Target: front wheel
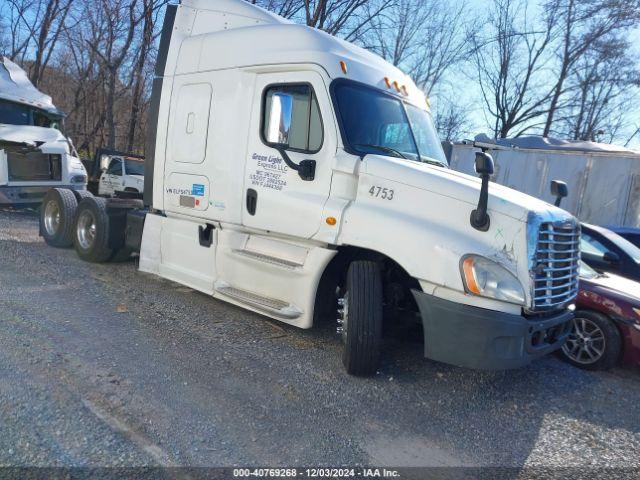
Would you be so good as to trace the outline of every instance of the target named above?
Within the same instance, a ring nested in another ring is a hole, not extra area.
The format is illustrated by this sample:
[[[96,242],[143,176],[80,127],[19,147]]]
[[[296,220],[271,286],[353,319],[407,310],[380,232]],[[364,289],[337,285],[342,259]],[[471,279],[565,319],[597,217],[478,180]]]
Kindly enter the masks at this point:
[[[620,357],[622,347],[620,334],[613,321],[603,314],[591,311],[577,311],[573,320],[572,330],[561,350],[562,357],[568,362],[577,367],[589,370],[605,370],[614,366]]]
[[[338,331],[341,335],[343,346],[342,361],[348,373],[355,375],[368,375],[375,372],[379,361],[382,330],[383,309],[382,294],[382,278],[379,265],[371,261],[355,261],[350,264],[347,273],[346,284],[342,297],[338,299],[339,308]]]

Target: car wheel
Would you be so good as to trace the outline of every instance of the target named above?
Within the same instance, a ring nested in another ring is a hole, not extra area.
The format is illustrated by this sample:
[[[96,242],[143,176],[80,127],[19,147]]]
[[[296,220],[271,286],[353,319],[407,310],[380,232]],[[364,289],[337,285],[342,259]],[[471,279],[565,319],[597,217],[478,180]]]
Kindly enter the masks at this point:
[[[73,243],[73,235],[74,219],[78,203],[72,191],[67,189],[53,188],[48,191],[45,196],[40,211],[40,232],[47,244],[54,247],[70,247]]]
[[[379,265],[371,261],[353,261],[348,268],[345,288],[342,297],[338,299],[338,332],[341,336],[343,344],[343,351],[342,360],[347,372],[354,375],[366,375],[374,373],[378,367],[382,330],[383,307],[382,298],[382,278]]]
[[[622,346],[620,333],[610,318],[597,312],[589,311],[576,311],[571,332],[561,350],[561,354],[566,361],[577,367],[590,370],[606,370],[615,365],[620,357]]]
[[[75,248],[78,254],[83,260],[94,263],[107,262],[112,256],[113,250],[108,247],[109,229],[109,219],[106,210],[106,199],[98,197],[89,197],[82,200],[78,206],[76,217],[76,224],[74,240]]]

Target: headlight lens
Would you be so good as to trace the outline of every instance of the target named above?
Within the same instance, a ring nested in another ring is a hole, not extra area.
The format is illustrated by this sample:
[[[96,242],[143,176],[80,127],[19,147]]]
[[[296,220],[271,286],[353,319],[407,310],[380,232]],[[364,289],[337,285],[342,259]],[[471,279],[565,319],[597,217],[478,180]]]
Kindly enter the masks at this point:
[[[466,291],[472,294],[517,304],[521,305],[525,305],[525,297],[523,288],[518,279],[504,267],[499,264],[484,257],[476,255],[467,255],[462,258],[461,265],[462,276]]]

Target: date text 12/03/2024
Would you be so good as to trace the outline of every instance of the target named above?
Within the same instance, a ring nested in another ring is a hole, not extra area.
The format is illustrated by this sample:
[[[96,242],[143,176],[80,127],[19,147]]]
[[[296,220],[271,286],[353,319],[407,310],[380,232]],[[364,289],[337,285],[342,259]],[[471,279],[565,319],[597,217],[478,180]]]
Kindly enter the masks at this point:
[[[307,468],[303,469],[289,468],[264,468],[242,469],[233,469],[233,476],[236,478],[400,478],[400,474],[397,470],[384,468]]]

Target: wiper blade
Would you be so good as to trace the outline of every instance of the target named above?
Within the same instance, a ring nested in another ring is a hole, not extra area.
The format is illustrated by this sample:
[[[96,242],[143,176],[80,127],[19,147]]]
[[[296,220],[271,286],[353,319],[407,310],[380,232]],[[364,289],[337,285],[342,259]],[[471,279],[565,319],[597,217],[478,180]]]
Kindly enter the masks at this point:
[[[421,156],[421,162],[438,166],[445,167],[445,166],[446,165],[441,162],[435,160],[427,159],[423,159]]]
[[[354,146],[359,146],[363,147],[376,148],[385,152],[394,154],[396,156],[404,159],[408,159],[407,157],[397,150],[394,149],[390,147],[380,145],[370,144],[354,144]]]

